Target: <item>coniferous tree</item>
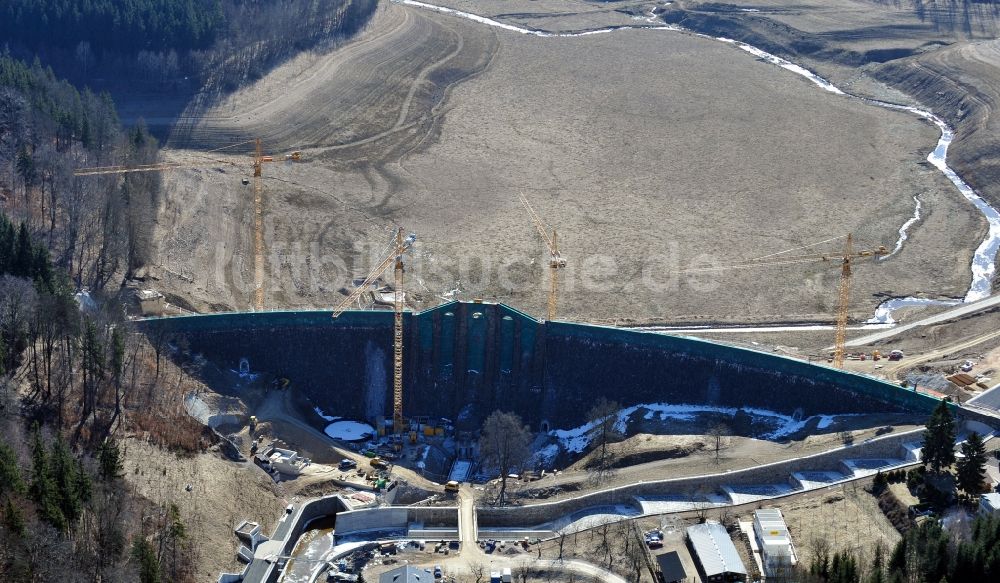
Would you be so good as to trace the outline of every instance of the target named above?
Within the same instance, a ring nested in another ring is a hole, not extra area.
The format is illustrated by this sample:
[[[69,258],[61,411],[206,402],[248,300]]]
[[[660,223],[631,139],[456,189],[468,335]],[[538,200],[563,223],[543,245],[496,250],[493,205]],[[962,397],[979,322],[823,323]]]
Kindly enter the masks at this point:
[[[11,493],[24,493],[25,489],[25,485],[22,478],[18,461],[16,454],[10,447],[5,444],[0,444],[0,494]]]
[[[4,511],[4,523],[10,531],[20,537],[24,537],[26,527],[25,520],[22,512],[19,507],[14,505],[10,497],[7,496]]]
[[[108,481],[121,477],[124,467],[120,449],[116,441],[109,438],[100,445],[98,454],[99,474],[101,479]]]
[[[11,271],[12,275],[19,277],[29,277],[31,274],[31,269],[33,262],[33,248],[31,239],[25,223],[21,223],[17,237],[16,247],[14,253],[14,259]]]
[[[985,479],[985,467],[987,459],[985,446],[981,437],[978,433],[972,432],[961,447],[962,458],[957,461],[956,474],[957,482],[960,488],[969,494],[979,494]]]
[[[66,518],[61,509],[57,486],[52,478],[52,472],[48,453],[42,440],[37,424],[33,429],[32,448],[32,459],[33,473],[30,493],[41,518],[59,530],[65,530],[67,526]]]
[[[139,579],[140,583],[160,583],[161,579],[160,567],[155,550],[151,544],[145,539],[136,539],[133,544],[132,554],[139,567]]]
[[[921,460],[924,465],[930,465],[932,470],[936,473],[940,472],[942,468],[950,467],[955,461],[954,447],[955,437],[955,431],[954,420],[946,402],[943,398],[931,415],[924,430],[921,456]]]

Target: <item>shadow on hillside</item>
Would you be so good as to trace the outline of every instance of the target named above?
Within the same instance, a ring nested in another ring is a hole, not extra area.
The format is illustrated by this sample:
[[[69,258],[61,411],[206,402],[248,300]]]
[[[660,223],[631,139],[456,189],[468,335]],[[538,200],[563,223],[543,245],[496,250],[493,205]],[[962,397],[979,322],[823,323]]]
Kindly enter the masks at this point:
[[[935,2],[931,0],[871,0],[877,4],[902,10],[910,9],[921,21],[929,23],[938,31],[953,33],[957,32],[969,35],[980,35],[995,36],[1000,18],[1000,0],[954,0],[947,2]]]

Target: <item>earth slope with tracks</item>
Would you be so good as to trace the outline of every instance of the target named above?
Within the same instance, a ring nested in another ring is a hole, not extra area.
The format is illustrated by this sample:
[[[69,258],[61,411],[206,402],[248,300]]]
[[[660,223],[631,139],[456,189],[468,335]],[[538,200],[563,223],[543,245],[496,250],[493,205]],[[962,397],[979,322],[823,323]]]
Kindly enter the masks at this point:
[[[395,222],[419,235],[409,268],[410,305],[424,308],[450,296],[497,298],[537,314],[543,310],[546,289],[542,245],[516,197],[522,191],[556,229],[569,264],[561,293],[561,315],[574,319],[696,320],[708,313],[716,320],[828,319],[836,300],[836,272],[823,264],[691,278],[671,272],[705,262],[725,263],[772,253],[853,231],[863,243],[893,245],[899,227],[913,215],[913,195],[920,195],[924,215],[900,253],[881,265],[858,265],[854,315],[865,318],[879,301],[877,294],[908,295],[926,293],[960,296],[967,286],[969,257],[983,233],[983,221],[924,158],[936,141],[937,129],[905,113],[888,111],[824,92],[804,80],[717,41],[675,31],[631,30],[572,38],[544,38],[516,33],[420,8],[385,4],[359,38],[327,54],[302,56],[204,112],[169,141],[171,160],[260,134],[275,154],[301,149],[305,163],[269,165],[265,168],[268,307],[329,307],[353,276],[364,275]],[[226,168],[177,171],[167,179],[168,195],[159,218],[159,254],[152,270],[166,289],[200,310],[246,308],[250,292],[250,189],[239,180],[246,172]],[[560,31],[641,24],[651,5],[616,3],[608,7],[579,2],[531,5],[533,11],[506,15],[477,2],[479,13],[515,24]]]

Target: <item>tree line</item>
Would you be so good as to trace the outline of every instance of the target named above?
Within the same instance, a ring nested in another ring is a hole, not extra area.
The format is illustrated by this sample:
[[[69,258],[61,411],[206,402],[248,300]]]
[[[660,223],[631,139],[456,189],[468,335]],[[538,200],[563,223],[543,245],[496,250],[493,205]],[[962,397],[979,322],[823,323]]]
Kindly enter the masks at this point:
[[[956,426],[948,401],[942,400],[930,416],[923,434],[921,454],[922,466],[907,472],[902,470],[876,474],[872,486],[873,495],[881,495],[891,483],[906,482],[908,488],[946,520],[931,519],[907,530],[889,554],[876,547],[870,561],[863,560],[856,552],[849,550],[830,553],[826,545],[820,544],[810,565],[795,575],[796,579],[805,583],[937,583],[1000,580],[1000,516],[976,515],[978,495],[985,490],[987,456],[984,440],[974,431],[960,444],[961,458],[955,455]],[[952,483],[965,493],[964,497],[955,497],[947,486]]]
[[[22,44],[36,51],[48,45],[64,48],[74,48],[82,41],[87,41],[94,49],[127,52],[169,49],[185,50],[206,48],[213,43],[224,23],[221,0],[131,0],[125,3],[118,0],[7,0],[0,8],[0,36]]]
[[[246,0],[140,0],[13,0],[0,5],[0,36],[14,55],[26,61],[38,56],[64,76],[81,85],[134,88],[136,82],[159,89],[194,91],[231,90],[261,75],[280,59],[332,40],[351,36],[367,23],[377,6],[377,0],[284,0],[278,3]]]
[[[939,521],[930,520],[908,531],[888,554],[879,547],[875,549],[870,562],[864,563],[855,552],[848,550],[831,553],[822,547],[808,566],[788,579],[805,583],[954,583],[970,581],[994,581],[1000,579],[1000,516],[977,516],[972,519],[957,520],[946,529]]]
[[[176,401],[164,405],[159,366],[154,367],[149,346],[140,335],[132,332],[116,301],[109,301],[107,311],[93,305],[86,314],[80,311],[67,275],[52,264],[46,246],[32,235],[24,222],[17,225],[0,213],[0,436],[0,581],[140,581],[144,583],[192,580],[191,545],[177,506],[160,507],[132,493],[122,480],[124,455],[119,438],[129,433],[163,445],[177,445],[177,441],[164,443],[162,435],[151,432],[149,418],[200,439],[197,422],[165,413],[176,408]]]

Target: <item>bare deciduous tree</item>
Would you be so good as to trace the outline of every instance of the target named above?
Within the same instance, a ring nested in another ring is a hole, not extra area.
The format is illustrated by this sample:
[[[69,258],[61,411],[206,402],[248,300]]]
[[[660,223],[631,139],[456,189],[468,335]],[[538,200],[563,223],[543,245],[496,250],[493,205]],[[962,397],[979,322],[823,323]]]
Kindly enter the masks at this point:
[[[707,434],[711,440],[715,455],[715,461],[718,462],[720,458],[721,451],[729,445],[729,437],[731,434],[729,427],[724,424],[720,423],[710,428]]]
[[[502,507],[506,502],[507,482],[508,476],[523,465],[530,455],[531,432],[518,415],[506,412],[495,411],[484,422],[479,444],[481,457],[484,463],[499,470],[500,488],[497,497],[497,504]]]
[[[592,436],[593,455],[590,465],[594,470],[598,482],[607,477],[611,470],[614,462],[614,455],[609,449],[609,445],[620,440],[622,436],[617,429],[618,421],[618,413],[621,408],[619,403],[602,398],[588,411],[588,422],[593,425]]]
[[[478,561],[470,561],[468,565],[471,572],[475,580],[475,583],[482,583],[485,576],[486,571],[486,567],[482,562]]]

